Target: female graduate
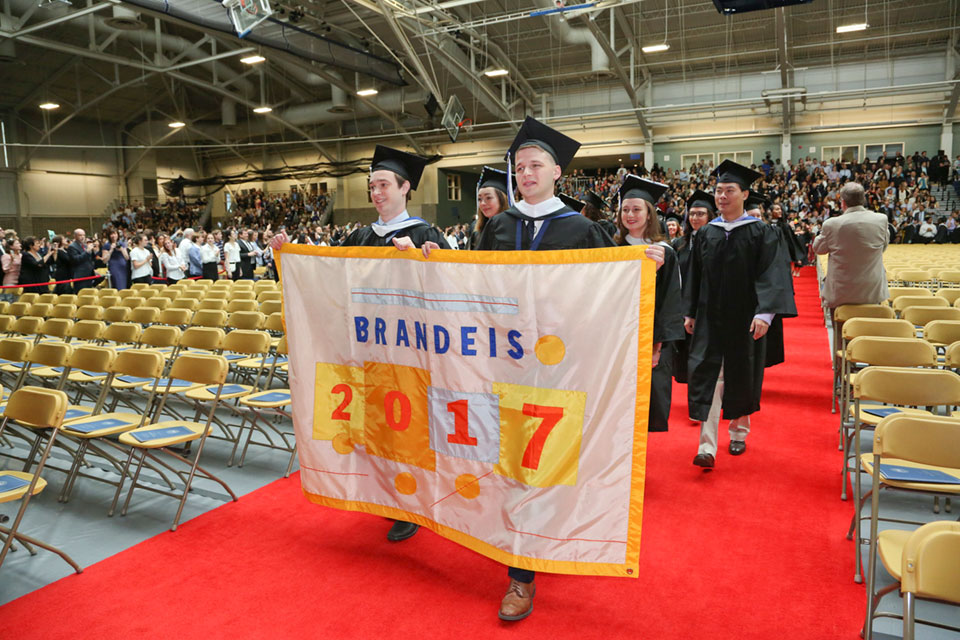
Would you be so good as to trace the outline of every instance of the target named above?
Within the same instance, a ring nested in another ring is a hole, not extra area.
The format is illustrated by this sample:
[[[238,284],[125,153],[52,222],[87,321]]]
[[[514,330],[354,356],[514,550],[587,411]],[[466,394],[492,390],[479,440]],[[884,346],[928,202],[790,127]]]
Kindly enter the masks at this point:
[[[476,222],[469,239],[469,249],[474,250],[478,249],[479,237],[488,220],[508,208],[507,185],[506,172],[484,166],[479,180],[477,193],[478,207]]]
[[[619,245],[657,244],[664,247],[664,262],[657,274],[653,336],[654,364],[651,381],[650,406],[648,431],[667,431],[672,395],[673,342],[684,340],[680,275],[675,251],[665,240],[665,236],[657,218],[655,205],[667,189],[667,185],[647,180],[634,175],[627,175],[619,192],[620,211],[616,241]]]
[[[677,254],[677,258],[681,277],[681,291],[684,296],[686,292],[687,276],[691,253],[696,242],[698,231],[716,216],[716,208],[712,194],[702,190],[696,190],[686,201],[687,212],[685,218],[683,235],[675,240],[672,245]],[[675,380],[680,383],[687,383],[687,362],[691,337],[688,333],[683,340],[675,343],[676,348],[674,361],[673,374]]]

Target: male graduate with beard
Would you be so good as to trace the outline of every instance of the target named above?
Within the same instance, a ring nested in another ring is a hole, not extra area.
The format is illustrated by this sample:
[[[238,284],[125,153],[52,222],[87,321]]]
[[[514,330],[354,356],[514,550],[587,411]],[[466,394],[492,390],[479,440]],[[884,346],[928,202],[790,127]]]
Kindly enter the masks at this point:
[[[393,246],[401,250],[424,246],[425,242],[445,243],[442,233],[423,219],[411,217],[406,208],[408,193],[416,189],[419,184],[427,159],[401,151],[377,145],[370,171],[369,185],[371,197],[379,215],[378,221],[355,230],[343,241],[342,246]],[[419,525],[403,521],[395,521],[387,535],[388,541],[397,542],[410,538],[417,532]]]
[[[483,250],[552,250],[615,247],[609,235],[597,224],[563,203],[554,193],[555,184],[580,147],[580,143],[528,116],[521,127],[508,152],[508,179],[514,179],[522,199],[503,212],[488,220],[481,234],[478,249]],[[514,621],[524,619],[532,612],[533,606],[535,572],[510,566],[508,570],[509,586],[502,599],[498,615],[501,620]],[[646,255],[662,266],[664,259],[663,247],[654,245],[647,248]],[[425,256],[438,247],[439,243],[427,242],[422,249]],[[508,192],[513,190],[508,182]]]
[[[750,415],[759,410],[766,355],[766,335],[774,316],[796,317],[789,270],[780,258],[777,234],[759,219],[743,214],[750,187],[762,174],[731,161],[724,161],[716,170],[715,202],[720,215],[700,230],[692,252],[685,298],[685,329],[694,336],[690,345],[688,390],[690,418],[702,422],[699,448],[693,464],[708,469],[714,468],[721,414],[730,421],[730,455],[740,455],[746,451],[745,439],[750,430]]]

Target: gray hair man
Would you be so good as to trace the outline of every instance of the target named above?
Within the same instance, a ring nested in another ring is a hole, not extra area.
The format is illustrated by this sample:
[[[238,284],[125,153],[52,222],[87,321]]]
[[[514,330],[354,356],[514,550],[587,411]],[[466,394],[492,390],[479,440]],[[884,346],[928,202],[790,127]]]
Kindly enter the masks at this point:
[[[827,275],[821,295],[828,306],[832,309],[844,304],[876,304],[888,299],[889,293],[882,258],[889,241],[887,216],[865,209],[865,189],[857,182],[848,182],[840,189],[839,197],[843,214],[824,221],[821,231],[814,241],[814,251],[821,255],[828,255]]]

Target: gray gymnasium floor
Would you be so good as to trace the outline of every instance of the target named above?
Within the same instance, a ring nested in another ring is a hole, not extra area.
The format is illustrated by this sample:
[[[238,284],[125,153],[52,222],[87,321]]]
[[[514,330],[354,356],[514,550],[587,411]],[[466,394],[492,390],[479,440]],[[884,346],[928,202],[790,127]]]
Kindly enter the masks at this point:
[[[58,503],[57,497],[66,476],[49,466],[65,467],[69,462],[66,452],[54,449],[43,476],[49,483],[45,491],[32,499],[20,528],[21,532],[34,536],[65,551],[82,567],[86,567],[169,529],[179,503],[173,498],[138,489],[134,494],[127,515],[107,516],[116,488],[90,478],[79,477],[69,503]],[[222,440],[208,438],[199,464],[226,482],[239,498],[283,476],[290,456],[288,452],[250,446],[242,468],[227,465],[233,445]],[[73,569],[57,555],[41,549],[34,557],[22,548],[8,555],[0,571],[0,605],[71,574]],[[221,486],[198,476],[184,508],[181,523],[220,506],[230,499]],[[11,438],[16,450],[0,444],[0,469],[21,470],[23,463],[8,457],[12,455],[23,457],[27,452],[26,444],[22,439]],[[8,515],[11,523],[21,502],[0,504],[0,515]],[[118,473],[97,467],[87,471],[93,475],[117,479]],[[292,432],[292,423],[285,421],[284,428]],[[230,418],[228,422],[239,422],[239,418]],[[222,411],[223,419],[230,415]]]

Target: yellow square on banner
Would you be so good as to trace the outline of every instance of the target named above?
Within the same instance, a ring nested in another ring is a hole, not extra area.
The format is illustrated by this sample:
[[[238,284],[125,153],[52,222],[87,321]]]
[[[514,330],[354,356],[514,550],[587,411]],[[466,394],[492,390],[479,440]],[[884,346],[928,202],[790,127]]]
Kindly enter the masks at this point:
[[[372,362],[364,362],[365,396],[366,400],[364,435],[367,453],[402,463],[411,464],[432,471],[436,469],[436,457],[430,446],[429,429],[428,396],[427,390],[430,385],[430,372],[420,368]]]
[[[313,440],[333,440],[338,434],[345,434],[355,445],[363,445],[364,408],[364,368],[317,362],[316,366],[314,404]]]
[[[493,393],[500,395],[500,459],[494,470],[497,474],[509,477],[528,485],[542,487],[576,484],[586,399],[586,392],[537,388],[507,383],[493,383]]]

